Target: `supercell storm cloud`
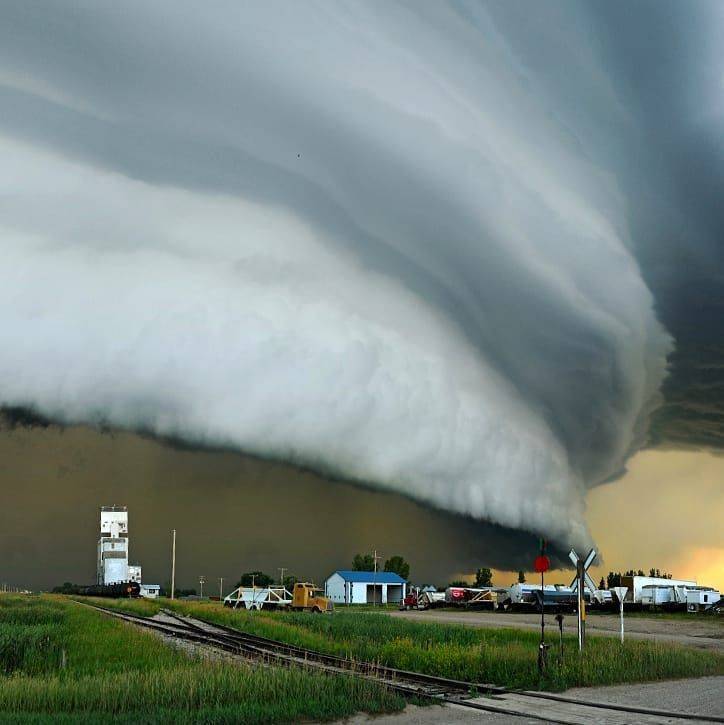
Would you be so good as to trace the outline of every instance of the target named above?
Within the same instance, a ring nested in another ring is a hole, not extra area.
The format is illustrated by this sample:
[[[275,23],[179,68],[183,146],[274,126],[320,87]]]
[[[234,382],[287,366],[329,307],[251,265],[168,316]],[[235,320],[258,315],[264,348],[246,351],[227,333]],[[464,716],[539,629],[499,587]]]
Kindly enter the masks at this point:
[[[613,29],[594,36],[591,13],[580,4],[383,3],[135,4],[85,3],[34,5],[5,2],[0,37],[0,243],[0,405],[28,407],[59,421],[109,424],[299,463],[345,478],[395,490],[440,508],[551,536],[562,543],[588,543],[582,519],[586,489],[620,473],[628,456],[645,443],[674,342],[657,317],[655,295],[672,281],[670,218],[688,213],[666,159],[636,155],[652,109],[634,106],[613,40],[616,9],[597,23]],[[716,219],[702,214],[692,244],[703,245]],[[693,18],[722,23],[715,5],[698,3]],[[686,110],[673,98],[668,112],[672,125]]]

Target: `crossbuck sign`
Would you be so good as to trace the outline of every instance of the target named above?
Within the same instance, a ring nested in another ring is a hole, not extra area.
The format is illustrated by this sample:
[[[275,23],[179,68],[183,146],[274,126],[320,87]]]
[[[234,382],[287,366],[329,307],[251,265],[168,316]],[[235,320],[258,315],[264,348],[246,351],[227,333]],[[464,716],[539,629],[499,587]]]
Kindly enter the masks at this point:
[[[577,592],[578,598],[578,603],[577,610],[579,651],[582,651],[585,643],[585,622],[586,616],[585,607],[584,590],[587,585],[592,596],[597,587],[587,571],[595,559],[597,554],[596,549],[591,549],[585,559],[581,559],[573,548],[569,553],[569,558],[576,568],[576,575],[570,587]]]

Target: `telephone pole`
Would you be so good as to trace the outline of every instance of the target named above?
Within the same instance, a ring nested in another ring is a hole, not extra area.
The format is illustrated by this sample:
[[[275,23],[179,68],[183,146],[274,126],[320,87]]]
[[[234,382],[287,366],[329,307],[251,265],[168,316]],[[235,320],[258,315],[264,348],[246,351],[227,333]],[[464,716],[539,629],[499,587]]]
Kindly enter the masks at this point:
[[[172,529],[172,556],[171,579],[171,596],[172,601],[175,597],[175,570],[176,548],[176,529]]]
[[[377,561],[382,558],[375,549],[373,553],[374,568],[373,583],[373,606],[376,606],[377,602],[376,587]]]
[[[280,572],[280,583],[283,587],[284,585],[284,572],[288,570],[288,568],[286,567],[277,567]]]
[[[219,580],[220,583],[219,596],[220,601],[223,601],[223,581],[224,581],[223,577],[220,577]]]
[[[203,596],[203,586],[206,580],[205,579],[205,575],[204,577],[203,575],[199,577],[200,591],[200,597],[202,600]]]

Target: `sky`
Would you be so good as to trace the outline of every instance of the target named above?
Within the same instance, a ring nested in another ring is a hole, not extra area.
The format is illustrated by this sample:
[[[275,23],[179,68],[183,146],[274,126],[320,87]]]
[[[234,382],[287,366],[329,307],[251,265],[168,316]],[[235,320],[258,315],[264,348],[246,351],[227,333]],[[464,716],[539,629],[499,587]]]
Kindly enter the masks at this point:
[[[38,519],[27,513],[27,492],[61,512],[70,500],[61,531],[84,531],[102,496],[127,497],[140,509],[139,530],[150,533],[148,520],[170,522],[164,497],[204,507],[203,527],[228,518],[225,496],[254,503],[247,515],[260,523],[298,496],[294,514],[314,521],[326,509],[331,535],[351,552],[382,531],[432,527],[447,551],[425,576],[467,570],[483,553],[496,569],[516,569],[538,535],[549,539],[558,559],[570,547],[599,546],[607,563],[623,557],[609,528],[631,508],[655,510],[660,530],[677,530],[675,553],[664,540],[646,555],[706,571],[722,547],[715,534],[695,544],[676,520],[677,481],[662,475],[672,454],[697,460],[672,469],[701,481],[694,496],[702,511],[723,515],[716,461],[724,442],[724,218],[719,201],[724,182],[724,50],[719,42],[724,12],[717,0],[617,2],[402,2],[138,3],[5,1],[0,6],[0,402],[6,412],[0,444],[9,447],[1,494],[16,516],[16,565],[22,570]],[[386,525],[369,524],[363,510],[375,500],[391,507]]]

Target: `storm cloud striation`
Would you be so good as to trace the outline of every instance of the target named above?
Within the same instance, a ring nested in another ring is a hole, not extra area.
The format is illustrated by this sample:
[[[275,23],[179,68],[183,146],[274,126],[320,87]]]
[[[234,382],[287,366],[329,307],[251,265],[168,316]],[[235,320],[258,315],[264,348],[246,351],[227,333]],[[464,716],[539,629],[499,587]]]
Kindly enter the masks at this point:
[[[589,543],[582,517],[586,489],[620,473],[628,456],[644,443],[650,414],[657,405],[672,340],[656,318],[653,299],[637,261],[625,161],[643,130],[586,32],[586,11],[552,4],[539,21],[548,34],[565,33],[573,81],[585,97],[584,111],[545,79],[545,67],[558,63],[556,38],[544,38],[553,55],[542,61],[524,54],[525,26],[512,23],[520,7],[511,3],[509,13],[477,3],[388,4],[326,2],[215,6],[75,3],[72,8],[5,3],[0,34],[0,230],[4,259],[0,274],[0,405],[28,407],[62,422],[99,422],[285,460],[408,495],[439,508],[550,536],[563,543]]]

